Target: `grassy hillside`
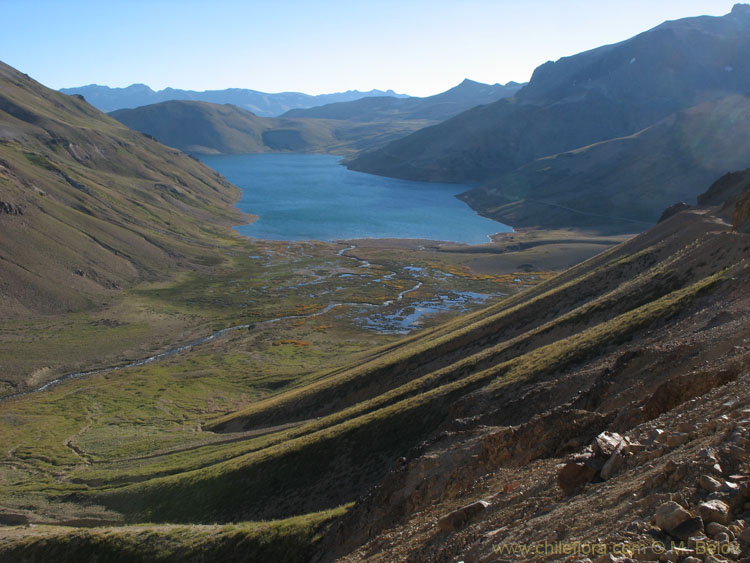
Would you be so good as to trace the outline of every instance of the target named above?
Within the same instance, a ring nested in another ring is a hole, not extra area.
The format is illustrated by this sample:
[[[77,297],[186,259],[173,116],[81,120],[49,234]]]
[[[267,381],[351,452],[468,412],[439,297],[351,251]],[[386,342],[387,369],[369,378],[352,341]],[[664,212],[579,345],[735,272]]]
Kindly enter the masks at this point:
[[[429,121],[419,119],[370,123],[353,123],[331,119],[277,118],[259,117],[250,112],[235,106],[193,101],[170,101],[131,109],[123,109],[110,113],[113,117],[129,127],[152,136],[166,144],[185,151],[207,154],[231,154],[277,152],[322,152],[338,154],[346,154],[379,146],[427,125]]]
[[[52,91],[6,65],[0,63],[0,202],[0,284],[5,318],[34,313],[69,312],[92,307],[120,289],[141,281],[163,279],[172,275],[171,271],[203,267],[216,261],[214,246],[232,239],[228,226],[251,219],[230,208],[240,193],[215,172],[183,154],[136,133],[77,98]]]
[[[483,214],[516,227],[548,226],[602,226],[627,232],[656,222],[662,210],[674,202],[682,201],[692,204],[707,185],[728,170],[744,169],[750,164],[750,98],[738,95],[711,102],[674,114],[636,134],[603,142],[536,160],[462,195],[461,198]]]

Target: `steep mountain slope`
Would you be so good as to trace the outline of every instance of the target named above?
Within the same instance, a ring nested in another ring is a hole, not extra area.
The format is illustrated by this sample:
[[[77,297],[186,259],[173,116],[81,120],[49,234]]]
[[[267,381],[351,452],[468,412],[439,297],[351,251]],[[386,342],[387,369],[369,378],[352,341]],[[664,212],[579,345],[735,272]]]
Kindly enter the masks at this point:
[[[538,159],[462,195],[461,199],[487,216],[517,227],[546,226],[600,226],[628,232],[656,222],[661,211],[676,200],[693,204],[706,185],[726,171],[750,167],[750,97],[736,95],[679,112],[631,136],[606,141],[564,153]]]
[[[0,287],[4,317],[36,312],[64,312],[88,307],[106,292],[144,280],[165,278],[172,268],[196,267],[214,261],[211,246],[232,236],[226,226],[250,219],[230,208],[239,195],[238,190],[199,162],[130,130],[79,99],[50,90],[8,66],[0,63],[0,262]]]
[[[665,23],[628,40],[548,63],[537,68],[530,82],[514,97],[470,110],[434,127],[427,128],[353,160],[349,165],[356,170],[411,179],[464,182],[483,182],[537,159],[614,138],[631,135],[674,112],[735,93],[750,92],[750,63],[744,54],[750,50],[750,5],[738,5],[725,17],[695,17]]]
[[[750,517],[750,303],[750,239],[738,223],[728,225],[715,215],[730,207],[738,210],[750,193],[749,170],[726,178],[707,193],[715,195],[729,185],[729,199],[716,205],[674,214],[646,233],[567,272],[549,283],[558,298],[549,322],[531,330],[521,339],[508,339],[500,350],[514,343],[522,348],[506,357],[534,357],[525,370],[517,371],[511,359],[504,375],[457,398],[435,433],[392,468],[388,476],[349,511],[321,548],[315,561],[543,561],[560,561],[564,555],[587,556],[581,546],[598,555],[636,556],[638,560],[656,560],[673,545],[684,543],[684,551],[672,550],[669,557],[699,556],[701,562],[724,541],[723,555],[750,555],[750,538],[741,535]],[[692,528],[680,531],[665,525],[658,514],[660,505],[673,499],[692,511]],[[710,522],[738,525],[724,540]],[[615,303],[627,294],[638,301],[627,312]],[[569,309],[568,297],[582,298],[586,304]],[[501,327],[503,333],[523,323],[524,319]],[[712,516],[707,507],[714,505],[726,512]],[[527,339],[533,334],[543,338],[536,346]],[[662,288],[643,282],[661,280]],[[537,296],[518,307],[531,307]],[[472,363],[472,370],[490,367]]]
[[[293,108],[307,108],[325,104],[350,101],[371,96],[381,97],[386,96],[397,98],[409,96],[402,94],[398,94],[391,90],[384,91],[374,90],[363,92],[352,90],[346,92],[318,95],[314,96],[296,92],[266,93],[248,89],[235,88],[202,92],[169,88],[158,91],[154,91],[144,84],[134,84],[125,88],[111,88],[106,86],[92,85],[60,89],[64,94],[84,96],[88,102],[103,111],[110,112],[118,109],[131,108],[173,100],[184,100],[203,101],[220,104],[232,104],[252,112],[260,116],[277,116]]]
[[[634,370],[599,395],[590,390],[592,404],[625,404],[654,390],[670,378],[689,371],[703,355],[712,362],[720,353],[722,365],[747,361],[747,348],[733,346],[748,337],[745,308],[731,315],[732,324],[707,335],[708,341],[689,344],[693,317],[704,318],[718,300],[746,296],[748,238],[705,211],[680,213],[633,240],[598,256],[537,287],[483,311],[404,340],[386,350],[375,351],[368,362],[313,377],[312,382],[256,402],[248,408],[212,422],[206,428],[218,432],[247,432],[249,451],[197,469],[185,458],[169,461],[167,473],[140,475],[135,467],[111,474],[81,475],[81,481],[93,488],[81,492],[91,501],[122,513],[127,519],[188,522],[275,518],[330,508],[353,500],[382,478],[389,465],[427,437],[446,429],[488,424],[518,424],[587,392],[631,342],[648,347],[673,330],[688,339],[676,347],[694,346],[692,354],[670,356],[669,366],[647,377]],[[591,406],[596,428],[610,419],[594,414]],[[734,333],[726,331],[735,326],[746,327]]]
[[[283,117],[306,117],[349,120],[361,122],[395,120],[423,120],[442,121],[472,107],[491,103],[513,95],[524,85],[513,82],[503,85],[498,84],[488,85],[466,79],[462,83],[443,93],[423,98],[408,98],[380,97],[363,98],[355,101],[334,103],[307,109],[295,109],[285,113]]]
[[[381,145],[421,128],[429,122],[422,121],[403,121],[388,123],[353,123],[328,119],[278,118],[260,117],[236,106],[194,101],[170,101],[131,109],[123,109],[112,112],[111,116],[131,128],[150,135],[168,145],[187,151],[206,154],[232,154],[289,151],[296,152],[324,152],[344,154]]]

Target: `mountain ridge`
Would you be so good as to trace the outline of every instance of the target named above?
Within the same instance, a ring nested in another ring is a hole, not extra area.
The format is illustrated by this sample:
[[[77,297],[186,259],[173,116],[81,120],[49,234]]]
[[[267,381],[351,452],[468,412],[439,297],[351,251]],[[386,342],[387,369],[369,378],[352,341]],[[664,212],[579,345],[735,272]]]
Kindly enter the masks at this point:
[[[408,120],[388,122],[351,122],[339,120],[310,118],[262,117],[237,106],[198,101],[174,100],[132,109],[117,110],[108,114],[130,128],[154,137],[165,144],[188,152],[200,154],[239,154],[273,152],[321,152],[335,154],[347,154],[381,145],[423,127],[430,122],[422,120]]]
[[[601,47],[539,66],[528,84],[513,97],[468,110],[441,123],[416,132],[373,151],[368,151],[349,160],[347,165],[355,170],[406,179],[481,184],[496,182],[501,177],[537,159],[634,134],[675,112],[733,95],[750,93],[750,63],[742,54],[750,49],[750,19],[746,5],[738,5],[730,14],[720,17],[701,16],[667,22],[622,42]]]
[[[240,88],[200,91],[176,89],[170,87],[155,91],[145,84],[135,84],[122,88],[115,88],[94,84],[77,87],[62,88],[58,91],[70,95],[83,95],[87,101],[104,112],[110,112],[120,109],[133,108],[166,101],[179,100],[205,101],[215,103],[231,103],[255,113],[260,116],[275,117],[293,108],[307,107],[339,101],[347,101],[369,96],[378,96],[409,97],[404,94],[399,94],[390,89],[385,91],[375,89],[364,92],[356,90],[329,94],[311,95],[298,92],[290,92],[268,93],[255,90]]]
[[[465,79],[460,84],[442,93],[427,97],[392,98],[378,97],[363,98],[353,101],[322,105],[307,109],[293,109],[282,115],[286,117],[307,117],[352,120],[356,121],[409,120],[426,119],[442,121],[469,108],[490,103],[513,95],[525,85],[514,82],[510,82],[504,85],[499,84],[489,85]]]
[[[728,170],[745,169],[750,163],[750,96],[734,95],[714,102],[708,102],[673,114],[633,135],[607,140],[560,154],[543,157],[460,195],[461,199],[483,214],[518,227],[585,225],[594,226],[608,223],[610,228],[628,231],[643,225],[655,223],[663,209],[676,200],[694,204],[704,187]]]
[[[0,264],[5,313],[50,312],[84,309],[110,291],[131,285],[137,281],[161,279],[172,274],[164,269],[167,264],[178,270],[200,267],[200,263],[212,260],[210,247],[219,241],[228,242],[232,237],[229,226],[253,219],[232,208],[240,190],[197,161],[129,129],[78,98],[52,91],[12,68],[0,62],[0,199],[6,212],[0,214],[2,253]]]

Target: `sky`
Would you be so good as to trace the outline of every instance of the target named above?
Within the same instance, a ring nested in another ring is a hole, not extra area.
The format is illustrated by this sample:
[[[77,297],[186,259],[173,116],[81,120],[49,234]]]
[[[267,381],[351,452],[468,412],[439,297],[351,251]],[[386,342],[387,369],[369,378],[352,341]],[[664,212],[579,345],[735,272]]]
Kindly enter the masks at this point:
[[[731,11],[733,1],[713,0],[247,0],[0,0],[3,28],[0,34],[0,59],[53,89],[99,83],[116,88],[142,82],[156,90],[168,87],[198,90],[246,88],[268,92],[295,91],[315,94],[375,88],[422,96],[440,93],[468,78],[487,83],[526,82],[539,64],[606,44],[619,42],[668,20],[700,15],[723,15]]]

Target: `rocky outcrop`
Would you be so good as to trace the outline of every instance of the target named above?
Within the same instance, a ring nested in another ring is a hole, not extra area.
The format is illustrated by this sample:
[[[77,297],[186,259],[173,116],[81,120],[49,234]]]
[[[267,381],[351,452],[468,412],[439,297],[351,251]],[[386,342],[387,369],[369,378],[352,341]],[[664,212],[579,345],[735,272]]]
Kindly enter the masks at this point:
[[[744,194],[740,197],[735,206],[732,218],[732,227],[735,232],[750,233],[750,185],[746,190]]]
[[[631,454],[630,448],[641,444],[631,444],[629,440],[619,434],[605,431],[596,436],[591,444],[581,452],[572,455],[560,469],[557,475],[557,483],[566,495],[573,495],[582,485],[598,480],[606,480],[615,475],[626,462],[626,456]]]
[[[670,206],[663,211],[657,222],[660,223],[672,216],[680,212],[691,209],[693,207],[683,202],[679,202]]]
[[[21,206],[8,202],[0,201],[0,214],[14,215],[18,216],[24,214],[23,209]]]
[[[467,524],[476,519],[484,513],[491,504],[486,501],[477,501],[453,511],[438,520],[438,527],[441,531],[448,532],[453,531]]]
[[[570,451],[589,441],[606,427],[613,417],[602,414],[583,410],[560,408],[535,416],[528,422],[522,425],[503,428],[487,436],[483,441],[480,459],[490,466],[518,467],[540,458],[558,456]]]

